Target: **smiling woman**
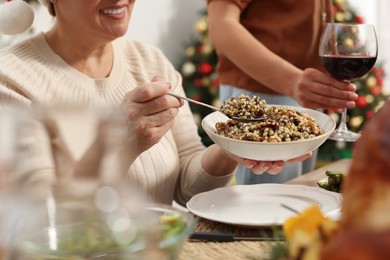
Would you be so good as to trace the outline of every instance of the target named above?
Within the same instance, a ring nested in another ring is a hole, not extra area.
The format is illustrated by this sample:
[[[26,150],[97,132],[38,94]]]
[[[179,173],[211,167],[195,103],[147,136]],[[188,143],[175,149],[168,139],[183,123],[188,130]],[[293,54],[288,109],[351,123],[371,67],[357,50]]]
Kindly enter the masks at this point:
[[[48,7],[53,6],[56,14],[52,28],[46,32],[38,34],[0,51],[0,110],[10,103],[30,108],[51,110],[55,107],[81,106],[115,108],[122,107],[117,112],[129,122],[124,130],[128,134],[127,145],[132,148],[127,155],[128,171],[125,178],[135,177],[137,187],[148,192],[156,202],[171,204],[173,200],[183,204],[196,193],[229,184],[238,161],[247,162],[240,158],[231,158],[217,146],[207,149],[203,146],[197,133],[197,128],[189,107],[176,98],[166,95],[169,91],[179,95],[184,95],[180,76],[174,69],[172,65],[158,49],[135,41],[127,40],[121,37],[126,32],[135,1],[67,0],[54,0],[53,3],[45,2]],[[61,170],[68,170],[77,175],[93,177],[98,173],[94,171],[82,171],[95,155],[105,147],[89,138],[95,134],[69,132],[61,126],[69,119],[59,116],[60,122],[54,126],[53,131],[41,134],[49,135],[46,141],[36,143],[47,152],[35,153],[31,158],[40,166],[27,172],[22,179],[28,183],[34,176],[40,176],[42,180],[65,176]],[[70,135],[72,140],[89,140],[82,150],[81,143],[76,141],[70,143],[65,141]],[[50,174],[39,174],[48,168],[54,169]],[[222,160],[226,162],[222,167],[215,163]],[[80,122],[87,127],[89,122]],[[48,165],[49,161],[53,162],[52,166]],[[117,14],[118,10],[126,10]],[[249,162],[257,164],[261,162]]]
[[[260,174],[267,170],[277,174],[284,166],[284,161],[257,161],[238,157],[226,152],[218,145],[204,147],[197,132],[197,127],[188,104],[168,94],[184,95],[181,76],[160,50],[155,47],[121,37],[126,33],[135,0],[90,0],[86,1],[74,0],[54,0],[48,7],[54,6],[56,18],[51,28],[46,32],[40,33],[0,51],[0,110],[7,110],[9,103],[35,110],[53,111],[58,107],[87,107],[94,110],[101,109],[107,112],[109,118],[117,116],[126,121],[115,130],[127,136],[123,142],[129,151],[120,150],[124,155],[125,171],[120,171],[123,183],[131,182],[139,192],[148,194],[154,202],[170,204],[174,201],[183,205],[196,194],[230,184],[234,172],[238,164],[252,168],[254,172]],[[102,142],[99,136],[107,130],[105,121],[101,122],[101,131],[92,131],[87,120],[81,120],[77,125],[85,131],[74,131],[68,127],[69,116],[57,115],[45,122],[50,126],[37,128],[41,139],[35,138],[36,132],[26,131],[26,135],[37,142],[25,143],[25,152],[31,152],[19,167],[26,169],[16,180],[32,186],[43,183],[52,188],[51,180],[55,183],[69,176],[110,180],[115,172],[111,164],[95,164],[112,142],[111,138]],[[303,155],[298,162],[308,157]],[[100,168],[111,170],[101,172]],[[35,168],[28,167],[33,163]]]

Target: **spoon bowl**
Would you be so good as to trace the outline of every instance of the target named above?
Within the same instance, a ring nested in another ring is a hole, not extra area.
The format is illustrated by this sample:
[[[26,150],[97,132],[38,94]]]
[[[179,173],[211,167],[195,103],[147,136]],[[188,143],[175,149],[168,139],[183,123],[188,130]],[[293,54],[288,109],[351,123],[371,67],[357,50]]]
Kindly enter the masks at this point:
[[[221,109],[211,105],[198,101],[185,97],[170,93],[167,93],[167,94],[177,98],[185,100],[192,103],[206,107],[215,111],[217,111],[225,115],[229,118],[240,122],[262,122],[267,120],[267,118],[266,117],[256,118],[245,118],[232,116],[228,115],[221,110]]]

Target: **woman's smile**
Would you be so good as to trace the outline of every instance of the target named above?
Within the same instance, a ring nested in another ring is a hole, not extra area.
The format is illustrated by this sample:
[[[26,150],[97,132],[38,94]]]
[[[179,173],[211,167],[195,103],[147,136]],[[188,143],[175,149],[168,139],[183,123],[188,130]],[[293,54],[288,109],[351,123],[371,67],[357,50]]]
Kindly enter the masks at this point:
[[[99,12],[105,15],[118,19],[120,19],[124,17],[126,13],[126,8],[124,7],[118,7],[116,8],[112,8],[100,9]]]

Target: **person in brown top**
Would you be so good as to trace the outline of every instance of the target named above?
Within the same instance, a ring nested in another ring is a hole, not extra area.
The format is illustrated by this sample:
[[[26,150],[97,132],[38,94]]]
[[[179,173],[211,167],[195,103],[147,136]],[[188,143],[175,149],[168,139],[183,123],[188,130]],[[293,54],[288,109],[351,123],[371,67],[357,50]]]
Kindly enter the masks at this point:
[[[354,108],[357,97],[355,86],[335,79],[326,73],[320,62],[318,53],[319,41],[323,25],[332,20],[332,5],[331,0],[274,0],[270,1],[254,0],[207,0],[207,7],[210,39],[218,54],[219,58],[217,69],[218,75],[221,82],[220,91],[220,97],[222,101],[242,93],[250,96],[255,95],[266,100],[268,104],[302,106],[315,109],[319,108],[328,109]],[[277,175],[264,174],[259,176],[252,174],[247,174],[250,170],[239,169],[237,176],[237,183],[283,182],[312,169],[317,156],[313,156],[310,160],[306,160],[303,164],[289,165],[285,167],[284,172]]]

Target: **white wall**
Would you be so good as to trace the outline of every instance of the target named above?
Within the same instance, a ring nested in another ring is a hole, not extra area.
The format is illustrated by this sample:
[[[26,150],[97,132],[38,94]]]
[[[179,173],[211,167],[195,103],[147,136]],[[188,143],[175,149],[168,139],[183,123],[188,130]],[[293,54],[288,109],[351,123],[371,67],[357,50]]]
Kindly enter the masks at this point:
[[[388,25],[390,24],[390,17],[389,13],[390,7],[390,1],[386,0],[372,0],[368,1],[356,0],[348,0],[348,2],[364,19],[365,23],[373,24],[376,29],[378,40],[378,55],[377,64],[382,63],[384,69],[386,74],[384,82],[384,87],[390,95],[390,48],[387,47],[390,45],[390,29]]]
[[[195,22],[200,18],[200,11],[205,8],[205,0],[137,0],[135,6],[130,24],[129,31],[126,36],[127,37],[155,45],[161,48],[170,60],[175,64],[179,62],[185,51],[185,44],[189,42],[196,34],[194,27]]]
[[[189,42],[197,35],[194,28],[195,23],[200,17],[200,13],[205,7],[205,0],[136,0],[128,32],[125,37],[151,44],[159,47],[174,64],[179,63],[185,52],[185,44]],[[46,9],[39,6],[35,10],[35,18],[33,26],[36,31],[44,31],[51,27],[51,18]],[[8,44],[9,36],[0,36],[0,42],[3,41],[3,44]],[[19,35],[18,40],[23,38],[28,35]],[[0,0],[1,5],[6,0]]]
[[[171,62],[175,64],[179,63],[184,55],[186,44],[198,36],[194,29],[195,22],[200,18],[200,13],[205,7],[205,0],[137,0],[135,6],[130,24],[129,30],[125,37],[154,45],[161,48]],[[379,43],[379,51],[378,62],[383,62],[386,74],[385,81],[386,88],[390,91],[390,48],[385,48],[390,45],[390,16],[388,12],[390,9],[390,0],[371,0],[367,1],[357,0],[347,0],[350,5],[354,7],[359,14],[364,17],[366,23],[370,23],[376,25]],[[50,27],[50,17],[44,8],[38,8],[34,25],[37,30],[45,30]],[[6,1],[0,0],[0,3]],[[0,42],[2,40],[0,35]]]

